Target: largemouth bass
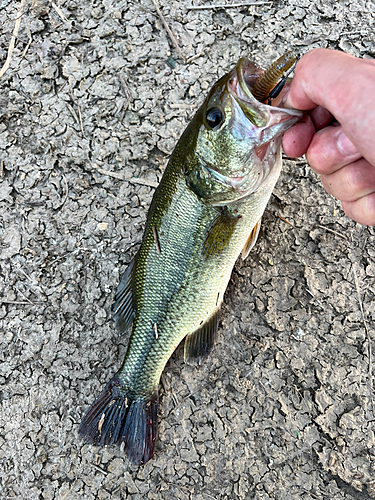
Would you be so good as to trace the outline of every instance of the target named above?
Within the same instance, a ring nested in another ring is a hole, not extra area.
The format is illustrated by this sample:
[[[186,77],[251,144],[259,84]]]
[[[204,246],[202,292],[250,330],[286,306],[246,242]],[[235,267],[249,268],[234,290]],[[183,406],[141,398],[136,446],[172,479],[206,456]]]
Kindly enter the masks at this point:
[[[116,326],[122,334],[133,324],[128,349],[121,369],[109,382],[83,418],[79,432],[90,443],[103,445],[124,444],[127,455],[136,464],[146,463],[153,455],[157,429],[158,387],[161,374],[168,360],[181,341],[185,338],[184,357],[188,363],[198,363],[207,356],[214,344],[218,326],[220,306],[235,262],[240,253],[245,259],[258,237],[261,218],[281,170],[281,135],[302,117],[300,111],[278,108],[261,103],[252,95],[252,88],[264,71],[246,59],[241,59],[233,70],[221,78],[214,86],[177,143],[152,201],[141,247],[124,274],[118,288],[113,309]]]

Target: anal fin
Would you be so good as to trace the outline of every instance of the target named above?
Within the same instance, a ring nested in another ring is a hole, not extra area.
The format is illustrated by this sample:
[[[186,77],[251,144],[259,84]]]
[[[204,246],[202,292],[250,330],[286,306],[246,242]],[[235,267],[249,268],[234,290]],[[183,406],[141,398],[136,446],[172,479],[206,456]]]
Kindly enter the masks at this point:
[[[115,302],[112,308],[113,316],[117,329],[121,334],[125,333],[130,326],[134,318],[136,311],[136,303],[134,293],[134,258],[128,266],[128,267],[122,277],[115,296]]]
[[[257,240],[260,231],[261,223],[261,218],[260,218],[253,228],[242,250],[242,260],[245,260],[254,246]]]
[[[216,339],[219,321],[219,310],[217,310],[208,321],[206,321],[198,330],[186,336],[184,347],[184,361],[187,363],[192,365],[199,364],[206,358],[211,351],[214,345]]]

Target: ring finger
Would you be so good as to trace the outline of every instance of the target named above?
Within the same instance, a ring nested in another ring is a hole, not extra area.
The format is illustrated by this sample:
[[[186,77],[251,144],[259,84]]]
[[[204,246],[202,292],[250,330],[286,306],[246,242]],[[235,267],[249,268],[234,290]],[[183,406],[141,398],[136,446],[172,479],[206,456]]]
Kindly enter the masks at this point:
[[[363,158],[344,166],[331,174],[322,174],[321,177],[322,183],[326,191],[338,199],[345,202],[353,202],[370,194],[375,192],[375,167],[373,166]]]

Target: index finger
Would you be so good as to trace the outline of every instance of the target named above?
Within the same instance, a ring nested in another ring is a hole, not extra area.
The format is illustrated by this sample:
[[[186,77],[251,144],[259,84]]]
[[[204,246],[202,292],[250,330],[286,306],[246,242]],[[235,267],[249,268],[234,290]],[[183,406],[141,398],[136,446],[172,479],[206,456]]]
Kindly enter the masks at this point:
[[[284,105],[298,109],[305,110],[312,109],[319,105],[330,111],[341,125],[345,133],[356,146],[360,152],[371,164],[375,165],[375,141],[374,137],[375,123],[375,106],[371,98],[375,85],[375,61],[356,58],[342,52],[324,49],[315,49],[304,55],[297,64],[294,77],[285,100]]]

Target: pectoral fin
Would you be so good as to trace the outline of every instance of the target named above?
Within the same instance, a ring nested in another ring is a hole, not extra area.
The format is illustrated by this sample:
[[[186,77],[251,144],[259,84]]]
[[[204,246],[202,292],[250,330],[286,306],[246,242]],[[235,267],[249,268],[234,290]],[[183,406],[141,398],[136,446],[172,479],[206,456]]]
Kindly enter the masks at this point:
[[[219,309],[217,312],[197,330],[193,333],[188,335],[185,340],[184,349],[184,358],[185,362],[192,365],[199,364],[206,358],[213,348],[216,338],[219,321]]]
[[[203,257],[207,258],[211,256],[220,254],[228,245],[235,228],[241,216],[232,213],[225,207],[212,221],[206,233],[202,248],[202,253]]]
[[[134,259],[133,259],[123,275],[115,296],[115,302],[112,308],[113,318],[119,333],[123,334],[130,326],[136,313],[136,304],[134,292]]]
[[[242,260],[245,260],[254,246],[257,240],[260,231],[261,223],[261,218],[260,218],[252,230],[243,248],[241,256],[242,256]]]

